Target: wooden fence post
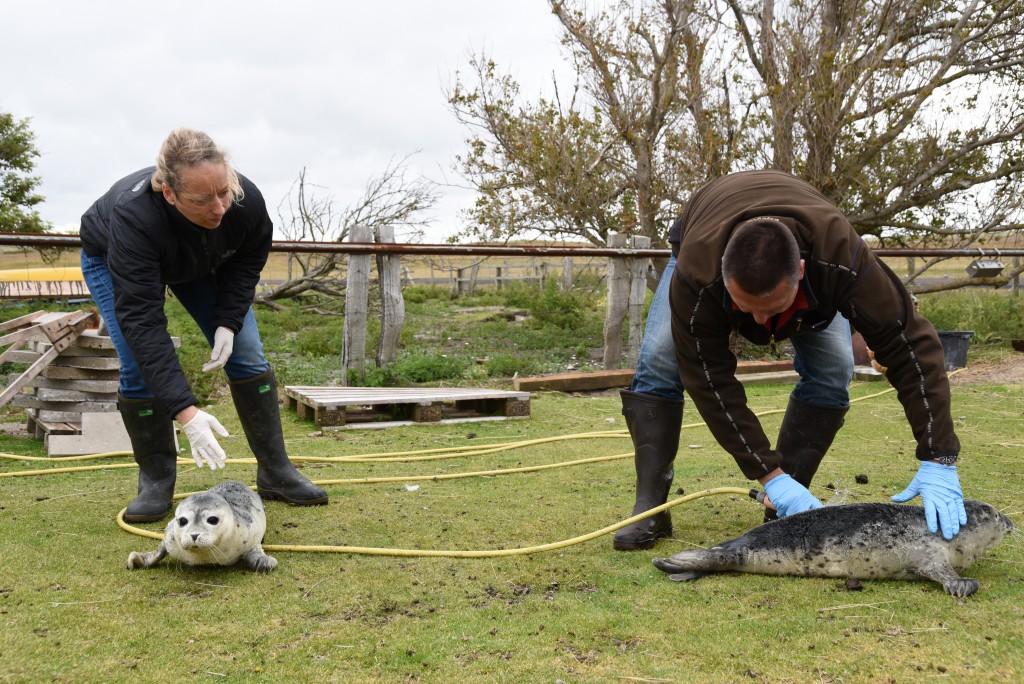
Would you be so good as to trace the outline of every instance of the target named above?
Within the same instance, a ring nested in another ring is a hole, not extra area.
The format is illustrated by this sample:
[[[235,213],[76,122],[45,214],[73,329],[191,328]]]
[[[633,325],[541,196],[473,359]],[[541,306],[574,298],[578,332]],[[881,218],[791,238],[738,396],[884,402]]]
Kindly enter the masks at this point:
[[[361,378],[365,371],[367,314],[368,306],[369,275],[371,254],[353,254],[348,256],[348,272],[346,290],[345,317],[343,327],[343,345],[341,371],[341,381],[343,386],[348,386],[348,373],[350,369],[355,371]],[[353,226],[349,234],[350,242],[372,242],[373,238],[372,228],[365,226]]]
[[[629,327],[628,332],[628,347],[626,358],[627,368],[635,368],[638,360],[643,333],[643,306],[646,300],[647,286],[647,268],[648,258],[632,258],[627,260],[630,264],[630,276],[628,306]],[[631,236],[631,247],[635,249],[649,249],[651,244],[651,238],[644,236]]]
[[[454,280],[452,292],[453,298],[463,294],[464,289],[463,286],[463,267],[455,267],[452,272],[454,276]]]
[[[405,317],[405,309],[401,286],[401,270],[400,259],[397,254],[379,254],[377,260],[382,308],[382,324],[376,360],[377,366],[382,367],[394,361],[397,356],[397,348]],[[394,226],[381,226],[379,233],[378,243],[395,243]]]
[[[478,261],[468,268],[460,267],[456,268],[455,287],[453,291],[456,296],[464,294],[473,295],[477,284],[480,262]],[[466,275],[467,270],[469,274],[468,279]]]
[[[604,369],[609,370],[619,369],[621,363],[622,351],[622,324],[627,311],[629,288],[629,266],[625,257],[609,257],[607,271],[607,299],[606,318],[604,326]],[[623,248],[627,246],[628,236],[620,234],[610,234],[607,245],[612,248]]]
[[[573,266],[573,258],[570,256],[565,256],[563,262],[563,270],[562,287],[563,291],[567,292],[571,290],[573,282],[572,272]]]
[[[1011,290],[1014,297],[1018,297],[1019,295],[1020,274],[1016,273],[1013,278]],[[1018,271],[1021,263],[1021,258],[1018,256],[1014,256],[1012,262],[1014,271]]]

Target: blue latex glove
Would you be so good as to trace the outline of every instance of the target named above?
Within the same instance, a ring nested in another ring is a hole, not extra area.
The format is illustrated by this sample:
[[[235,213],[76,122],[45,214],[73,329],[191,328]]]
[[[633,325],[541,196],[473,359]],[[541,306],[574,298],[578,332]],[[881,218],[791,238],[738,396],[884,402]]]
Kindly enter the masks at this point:
[[[773,478],[763,485],[769,500],[776,510],[779,517],[783,517],[808,510],[821,508],[822,504],[803,486],[787,474],[782,474]]]
[[[948,540],[953,538],[968,521],[956,466],[947,466],[930,461],[922,461],[916,475],[904,491],[892,497],[892,501],[900,503],[908,501],[920,495],[922,499],[928,528],[931,533],[937,533],[941,523],[943,537]]]

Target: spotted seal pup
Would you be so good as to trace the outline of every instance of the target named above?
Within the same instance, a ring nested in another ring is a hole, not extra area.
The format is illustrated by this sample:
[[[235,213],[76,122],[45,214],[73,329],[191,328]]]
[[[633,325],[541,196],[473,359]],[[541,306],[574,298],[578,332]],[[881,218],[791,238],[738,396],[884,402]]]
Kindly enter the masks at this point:
[[[156,550],[148,553],[132,552],[128,558],[127,569],[151,568],[168,555],[187,565],[232,565],[243,558],[248,568],[259,573],[270,573],[277,565],[277,560],[263,551],[261,544],[266,528],[265,512],[259,496],[241,482],[227,481],[216,485],[206,492],[197,493],[183,500],[176,509],[173,519],[167,524],[163,541]]]
[[[783,518],[761,525],[738,537],[708,549],[687,550],[668,558],[653,558],[654,565],[677,581],[693,580],[712,572],[734,571],[753,574],[832,577],[859,579],[910,579],[925,578],[940,583],[949,595],[965,598],[978,590],[979,582],[958,575],[1014,528],[1013,522],[988,503],[966,500],[965,505],[969,521],[951,541],[927,531],[923,507],[887,503],[871,503],[828,506]]]

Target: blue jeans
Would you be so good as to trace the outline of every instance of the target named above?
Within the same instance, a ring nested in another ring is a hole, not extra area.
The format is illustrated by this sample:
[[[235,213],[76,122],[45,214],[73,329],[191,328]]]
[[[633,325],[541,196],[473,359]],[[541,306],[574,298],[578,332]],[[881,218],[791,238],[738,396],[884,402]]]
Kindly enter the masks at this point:
[[[635,372],[631,385],[631,391],[682,401],[684,389],[679,375],[671,329],[671,313],[669,305],[670,284],[677,260],[673,255],[669,260],[661,276],[648,313]]]
[[[849,407],[849,384],[852,378],[854,362],[849,321],[837,314],[828,327],[820,331],[794,335],[790,339],[795,351],[794,368],[800,377],[791,395],[816,407]],[[633,391],[682,401],[684,389],[680,380],[671,331],[671,313],[669,305],[670,283],[677,257],[671,257],[661,277],[649,310],[638,360],[631,387]]]
[[[84,279],[96,304],[120,360],[120,394],[127,398],[150,398],[154,396],[146,382],[119,326],[115,313],[113,282],[103,257],[90,257],[83,251],[81,255],[81,265]],[[237,381],[253,377],[269,370],[270,366],[265,357],[254,314],[251,307],[244,320],[242,329],[235,335],[232,354],[224,368],[228,380]],[[169,287],[198,325],[212,348],[215,329],[214,313],[216,302],[216,285],[212,275],[194,281]]]
[[[814,406],[844,408],[849,408],[849,385],[853,375],[854,361],[850,323],[838,313],[828,327],[820,331],[793,335],[789,339],[794,349],[794,369],[800,376],[791,396]]]

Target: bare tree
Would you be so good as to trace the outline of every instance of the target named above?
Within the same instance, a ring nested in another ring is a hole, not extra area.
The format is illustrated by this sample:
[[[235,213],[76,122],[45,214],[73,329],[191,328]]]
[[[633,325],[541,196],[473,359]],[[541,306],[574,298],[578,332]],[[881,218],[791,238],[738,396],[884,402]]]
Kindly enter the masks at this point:
[[[447,95],[455,116],[474,132],[467,153],[458,159],[460,172],[480,192],[477,204],[470,212],[472,236],[506,240],[529,228],[551,237],[574,237],[604,245],[610,230],[636,232],[664,245],[664,229],[674,214],[682,192],[728,169],[737,153],[725,90],[710,88],[715,49],[706,21],[698,20],[691,2],[671,0],[639,4],[622,0],[591,16],[576,3],[548,0],[553,13],[561,25],[565,49],[576,68],[577,80],[568,99],[563,99],[556,85],[555,99],[521,103],[518,83],[483,55],[473,58],[470,85],[459,75]]]
[[[307,181],[305,168],[300,173],[291,190],[277,207],[283,234],[290,240],[340,242],[345,241],[352,226],[361,225],[372,227],[377,238],[381,226],[393,226],[404,241],[414,242],[420,240],[424,229],[431,221],[424,214],[437,203],[438,194],[435,186],[423,177],[409,178],[408,157],[390,162],[382,174],[369,180],[361,197],[341,212],[336,211],[334,198],[323,188]],[[270,306],[279,300],[312,294],[329,301],[339,301],[343,297],[345,281],[342,254],[291,254],[286,281],[256,295],[256,302]]]
[[[485,57],[472,60],[474,83],[467,86],[460,76],[448,96],[456,117],[471,130],[467,153],[459,159],[460,171],[480,193],[469,217],[496,237],[512,238],[527,227],[602,244],[610,230],[637,232],[661,244],[661,233],[694,187],[722,173],[752,168],[780,168],[810,181],[840,206],[862,234],[873,235],[886,244],[979,245],[992,236],[1021,230],[1024,186],[1024,0],[971,0],[941,4],[930,0],[626,0],[594,12],[583,0],[548,0],[563,33],[564,50],[576,68],[576,86],[569,100],[523,102],[516,82]]]
[[[926,236],[964,244],[974,243],[986,233],[1020,228],[1024,126],[1024,4],[1019,0],[973,0],[961,3],[935,3],[928,0],[824,0],[808,3],[778,3],[774,0],[726,0],[735,18],[735,27],[756,77],[747,84],[763,125],[755,133],[763,164],[802,176],[838,203],[862,234],[873,234],[889,242],[919,241]]]

